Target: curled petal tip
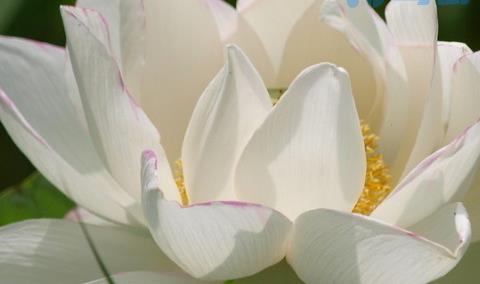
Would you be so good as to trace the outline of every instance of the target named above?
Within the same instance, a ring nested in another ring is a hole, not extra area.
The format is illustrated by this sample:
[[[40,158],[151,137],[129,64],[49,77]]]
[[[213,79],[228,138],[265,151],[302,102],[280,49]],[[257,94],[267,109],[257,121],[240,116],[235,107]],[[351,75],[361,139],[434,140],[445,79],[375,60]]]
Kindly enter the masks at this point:
[[[142,151],[142,161],[147,162],[151,161],[155,161],[156,163],[157,157],[154,151],[149,149]]]

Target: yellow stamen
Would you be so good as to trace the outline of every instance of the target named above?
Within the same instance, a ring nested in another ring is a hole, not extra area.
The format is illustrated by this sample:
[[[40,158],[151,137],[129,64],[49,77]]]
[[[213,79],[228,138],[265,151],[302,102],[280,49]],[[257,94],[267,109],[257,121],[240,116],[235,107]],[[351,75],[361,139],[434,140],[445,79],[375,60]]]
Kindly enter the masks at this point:
[[[379,137],[372,132],[368,124],[361,122],[361,129],[364,140],[367,163],[366,177],[363,191],[352,211],[353,213],[357,213],[365,215],[370,215],[373,211],[388,195],[393,190],[390,184],[391,178],[388,167],[384,164],[383,156],[376,152],[378,145]]]
[[[183,172],[183,165],[181,160],[177,160],[176,162],[175,160],[175,181],[181,198],[181,202],[183,206],[187,206],[189,203],[189,198],[188,193],[186,189]]]

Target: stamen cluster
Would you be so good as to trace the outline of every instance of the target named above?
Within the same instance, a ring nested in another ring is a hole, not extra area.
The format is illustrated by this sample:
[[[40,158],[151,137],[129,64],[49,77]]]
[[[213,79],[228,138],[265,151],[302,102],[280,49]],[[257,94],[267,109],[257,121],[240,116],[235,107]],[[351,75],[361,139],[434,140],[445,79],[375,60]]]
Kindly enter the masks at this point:
[[[379,137],[373,133],[369,125],[362,121],[361,124],[361,129],[364,140],[367,163],[367,167],[364,188],[359,199],[351,212],[366,215],[370,215],[377,206],[389,195],[392,190],[391,181],[391,177],[389,173],[389,170],[384,161],[382,155],[377,153],[378,143]]]

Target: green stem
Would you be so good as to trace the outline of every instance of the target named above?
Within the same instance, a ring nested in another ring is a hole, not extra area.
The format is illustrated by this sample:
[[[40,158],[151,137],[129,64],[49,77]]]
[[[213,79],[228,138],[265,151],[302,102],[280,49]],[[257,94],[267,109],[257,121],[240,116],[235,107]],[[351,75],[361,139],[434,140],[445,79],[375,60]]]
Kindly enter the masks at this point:
[[[105,277],[108,283],[109,284],[115,284],[108,271],[106,267],[106,266],[101,259],[97,249],[84,223],[82,222],[80,214],[74,208],[74,211],[76,215],[81,229],[86,239],[88,244],[91,249],[95,259],[102,273]]]

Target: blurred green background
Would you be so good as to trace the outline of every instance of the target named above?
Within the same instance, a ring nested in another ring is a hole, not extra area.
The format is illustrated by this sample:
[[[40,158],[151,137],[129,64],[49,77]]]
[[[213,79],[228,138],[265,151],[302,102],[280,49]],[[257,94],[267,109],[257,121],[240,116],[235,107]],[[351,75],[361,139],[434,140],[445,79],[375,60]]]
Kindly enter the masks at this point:
[[[50,183],[38,174],[29,162],[17,148],[10,139],[1,124],[0,126],[0,226],[9,223],[29,218],[50,217],[61,217],[75,205],[52,187]],[[34,39],[60,45],[65,45],[65,38],[59,11],[59,5],[73,5],[76,0],[0,0],[0,34]],[[439,34],[439,40],[465,42],[475,51],[480,49],[480,1],[472,1],[467,5],[443,5],[438,7],[440,29]],[[457,283],[456,277],[464,273],[476,273],[478,277],[472,277],[472,283],[480,283],[480,272],[477,272],[476,266],[478,262],[472,261],[465,265],[467,259],[477,258],[480,254],[480,245],[475,245],[469,251],[461,265],[441,283]],[[375,9],[383,16],[384,3]],[[375,0],[370,0],[374,5],[389,1]],[[235,5],[236,0],[227,0],[230,4]]]

